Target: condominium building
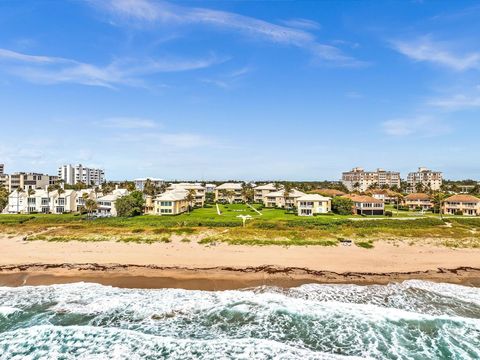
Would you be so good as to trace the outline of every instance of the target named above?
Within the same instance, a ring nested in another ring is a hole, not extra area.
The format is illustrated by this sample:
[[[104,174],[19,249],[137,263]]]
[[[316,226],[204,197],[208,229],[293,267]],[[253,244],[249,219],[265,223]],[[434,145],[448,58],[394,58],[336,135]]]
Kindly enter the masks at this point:
[[[285,197],[285,190],[283,189],[267,194],[263,199],[265,208],[266,207],[289,208],[296,207],[297,203],[297,199],[298,199],[306,195],[306,194],[296,189],[291,189]]]
[[[10,175],[8,179],[8,188],[10,192],[14,191],[15,189],[22,188],[25,192],[29,189],[45,189],[47,186],[52,185],[59,179],[55,176],[50,176],[45,174],[33,173],[18,172]]]
[[[187,211],[189,207],[189,203],[187,200],[188,190],[170,190],[156,197],[154,203],[154,215],[175,215],[180,214]]]
[[[74,185],[81,182],[89,186],[98,186],[102,184],[105,180],[105,174],[104,170],[85,167],[80,164],[75,166],[68,164],[67,165],[63,165],[58,168],[58,178],[64,181],[65,184]]]
[[[0,162],[0,188],[4,187],[8,188],[8,175],[4,173],[4,164],[1,164]]]
[[[266,196],[270,193],[279,190],[273,183],[267,183],[269,184],[259,185],[253,188],[254,192],[254,202],[257,203],[262,203],[265,196]]]
[[[424,190],[439,191],[442,185],[443,179],[442,172],[434,171],[428,169],[424,167],[420,167],[417,172],[413,172],[409,173],[407,178],[408,188],[408,192],[416,192]]]
[[[356,191],[365,192],[370,186],[381,187],[387,186],[391,187],[395,186],[400,187],[401,178],[399,172],[389,171],[378,169],[375,171],[366,172],[363,168],[357,167],[350,171],[342,173],[342,182],[349,191]]]
[[[299,216],[313,216],[319,214],[325,214],[331,211],[331,198],[322,196],[318,194],[307,194],[296,199],[297,203],[297,210]]]
[[[411,210],[415,210],[419,209],[424,211],[427,210],[431,209],[433,207],[433,203],[431,198],[428,194],[422,193],[411,193],[405,197],[403,202],[405,206],[406,206]]]
[[[203,207],[205,203],[206,195],[206,188],[201,185],[202,184],[196,183],[171,183],[167,189],[167,190],[180,191],[186,191],[187,193],[192,190],[194,191],[195,195],[195,197],[194,206],[199,207]]]
[[[242,188],[243,188],[241,183],[225,183],[220,185],[215,188],[215,202],[221,202],[236,203],[246,201],[242,193]]]
[[[444,214],[456,215],[458,214],[472,216],[480,216],[480,199],[474,196],[470,195],[454,195],[444,200],[442,210]]]
[[[133,180],[136,190],[143,191],[147,182],[148,179],[155,187],[159,187],[164,185],[165,183],[166,182],[162,179],[156,178],[138,178]]]

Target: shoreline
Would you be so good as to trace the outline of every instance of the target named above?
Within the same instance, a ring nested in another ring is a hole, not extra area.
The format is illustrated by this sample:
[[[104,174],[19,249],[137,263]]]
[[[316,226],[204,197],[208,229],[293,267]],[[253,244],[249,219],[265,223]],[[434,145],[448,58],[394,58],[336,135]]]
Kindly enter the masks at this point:
[[[225,290],[267,285],[288,287],[311,283],[380,284],[415,279],[461,284],[480,287],[480,248],[451,248],[433,245],[420,240],[414,244],[401,241],[376,241],[374,248],[366,249],[356,246],[274,246],[230,245],[222,243],[214,245],[202,245],[195,241],[185,242],[178,240],[167,243],[138,244],[110,241],[70,242],[24,241],[21,236],[8,238],[0,236],[0,286],[11,286],[59,284],[82,281],[129,288],[177,288],[207,290]]]
[[[123,288],[135,288],[154,289],[171,288],[191,290],[231,290],[261,286],[294,287],[306,284],[330,284],[381,285],[408,280],[422,280],[449,283],[475,287],[480,287],[480,268],[463,267],[452,269],[441,268],[434,270],[407,272],[373,273],[317,271],[304,268],[282,268],[271,266],[236,268],[229,267],[199,268],[163,267],[152,265],[147,266],[112,264],[25,264],[25,265],[0,266],[0,286],[7,286],[11,287],[65,284],[79,282],[87,282]]]

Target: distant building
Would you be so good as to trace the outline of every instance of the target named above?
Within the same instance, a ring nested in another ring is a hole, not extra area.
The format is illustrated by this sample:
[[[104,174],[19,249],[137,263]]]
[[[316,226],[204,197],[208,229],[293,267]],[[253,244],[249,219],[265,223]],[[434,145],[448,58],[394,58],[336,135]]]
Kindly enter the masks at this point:
[[[0,164],[0,188],[4,187],[7,188],[8,188],[8,175],[4,173],[4,164]]]
[[[267,184],[255,186],[253,189],[254,193],[254,202],[257,203],[262,203],[265,196],[267,196],[269,193],[274,192],[278,190],[273,183],[269,183]]]
[[[177,189],[175,190],[169,190],[164,193],[157,196],[154,201],[154,215],[177,215],[182,213],[188,211],[189,206],[189,202],[187,200],[188,190]]]
[[[215,201],[217,202],[240,203],[246,200],[242,194],[242,188],[243,188],[241,183],[225,183],[220,185],[215,188]]]
[[[444,214],[455,215],[459,214],[463,215],[474,216],[480,216],[480,199],[474,196],[468,195],[454,195],[444,200],[442,210]]]
[[[265,208],[266,207],[288,208],[292,208],[297,206],[297,200],[302,197],[308,195],[296,189],[291,189],[285,198],[285,190],[283,189],[277,191],[268,193],[263,199]]]
[[[194,206],[199,207],[203,207],[205,203],[206,195],[206,189],[201,184],[197,183],[172,183],[167,189],[167,191],[184,191],[188,193],[191,190],[193,190],[195,194]]]
[[[146,183],[148,179],[149,180],[157,187],[161,186],[165,184],[165,182],[163,179],[153,178],[138,178],[133,180],[136,190],[143,191]]]
[[[434,171],[428,169],[424,167],[420,167],[417,172],[413,172],[409,173],[407,178],[408,188],[408,192],[417,192],[425,190],[437,191],[441,188],[443,180],[442,172]]]
[[[386,186],[390,188],[394,186],[400,187],[401,178],[399,172],[389,171],[378,169],[375,171],[366,172],[363,168],[357,167],[350,171],[342,173],[342,184],[350,191],[356,191],[365,192],[371,185],[380,188]]]
[[[64,181],[64,183],[70,185],[74,185],[80,182],[84,183],[88,186],[98,186],[102,184],[105,180],[105,174],[104,170],[85,167],[80,164],[74,166],[67,164],[68,165],[63,165],[58,168],[58,178]]]
[[[11,174],[8,178],[8,188],[10,192],[11,192],[20,187],[25,191],[29,189],[44,189],[48,186],[53,184],[59,179],[55,176],[52,176],[44,174],[36,173],[32,173],[18,172]]]
[[[421,209],[422,210],[428,210],[432,208],[433,207],[433,203],[431,198],[428,194],[422,193],[411,193],[404,198],[404,205],[408,207],[411,210]]]
[[[206,184],[205,187],[206,193],[213,193],[215,191],[216,185],[214,184]]]

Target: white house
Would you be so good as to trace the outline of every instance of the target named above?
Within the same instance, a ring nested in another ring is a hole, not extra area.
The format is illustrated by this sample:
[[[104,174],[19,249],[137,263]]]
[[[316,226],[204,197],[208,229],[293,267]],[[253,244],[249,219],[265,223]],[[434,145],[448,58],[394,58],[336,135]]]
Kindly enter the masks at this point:
[[[24,192],[18,192],[18,190],[15,190],[9,194],[8,199],[8,205],[6,208],[6,212],[13,214],[18,213],[26,213],[28,208],[27,203],[27,194]]]
[[[312,216],[318,214],[325,214],[331,211],[331,198],[322,196],[318,194],[307,194],[296,199],[298,214],[300,216]]]
[[[57,214],[73,212],[77,211],[77,207],[76,203],[77,193],[75,190],[65,190],[60,194],[56,191],[50,193],[51,201],[51,212]]]
[[[154,215],[176,215],[187,211],[189,204],[187,200],[188,190],[176,189],[178,190],[170,190],[164,193],[159,195],[155,198],[154,205]]]
[[[84,197],[86,193],[86,195],[88,199],[93,199],[93,201],[96,197],[96,192],[92,189],[84,189],[76,191],[76,198],[75,203],[76,201],[76,211],[80,211],[80,209],[85,207],[86,200]]]

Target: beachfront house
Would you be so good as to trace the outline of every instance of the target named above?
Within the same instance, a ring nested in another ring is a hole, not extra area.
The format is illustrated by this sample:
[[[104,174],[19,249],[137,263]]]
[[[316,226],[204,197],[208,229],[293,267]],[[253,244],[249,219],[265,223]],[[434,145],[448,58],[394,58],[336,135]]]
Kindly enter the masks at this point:
[[[423,193],[411,193],[404,198],[403,202],[404,206],[408,207],[410,211],[411,210],[421,210],[423,211],[430,210],[433,206],[432,198],[427,194]]]
[[[474,196],[470,195],[465,195],[454,195],[445,199],[443,203],[442,210],[444,214],[457,215],[480,216],[480,199]]]
[[[301,197],[306,195],[306,194],[296,189],[291,189],[285,197],[285,191],[286,190],[282,189],[277,191],[269,193],[266,197],[263,198],[264,205],[265,207],[290,208],[296,207],[297,203],[297,199]]]
[[[195,194],[194,206],[197,207],[203,207],[205,203],[206,195],[206,188],[201,185],[202,184],[194,183],[173,183],[166,189],[169,191],[187,191],[193,190]]]
[[[76,193],[76,197],[75,204],[76,202],[76,207],[75,211],[79,212],[80,210],[85,208],[87,198],[88,199],[92,199],[92,200],[96,199],[96,194],[94,190],[92,189],[81,189],[83,190],[78,190]]]
[[[215,202],[236,203],[240,203],[246,201],[242,193],[242,183],[225,183],[220,185],[215,188]]]
[[[354,214],[363,215],[384,215],[384,202],[380,200],[374,198],[370,196],[364,195],[350,194],[343,197],[351,199],[354,203],[352,211]]]
[[[319,214],[325,214],[331,211],[331,198],[322,196],[318,194],[306,194],[306,195],[299,197],[296,199],[298,215],[301,216],[313,216]]]
[[[187,199],[188,191],[186,190],[179,189],[175,190],[170,190],[157,196],[154,201],[154,215],[177,215],[188,211],[189,205]]]
[[[128,195],[129,193],[127,189],[122,189],[117,187],[112,193],[101,196],[96,199],[97,204],[97,208],[96,212],[97,216],[102,217],[106,217],[117,216],[117,211],[115,205],[116,201],[121,197]]]
[[[254,202],[257,203],[262,203],[264,198],[265,197],[270,193],[278,190],[273,183],[269,183],[267,184],[255,186],[253,189],[254,193]]]
[[[24,190],[19,192],[17,188],[16,190],[15,190],[9,194],[8,199],[8,205],[4,211],[4,212],[12,214],[25,213],[27,213],[28,206],[27,203],[27,194]]]
[[[73,212],[77,211],[76,199],[77,193],[75,190],[67,190],[59,191],[57,190],[50,193],[51,203],[51,212],[56,214],[60,214]]]

